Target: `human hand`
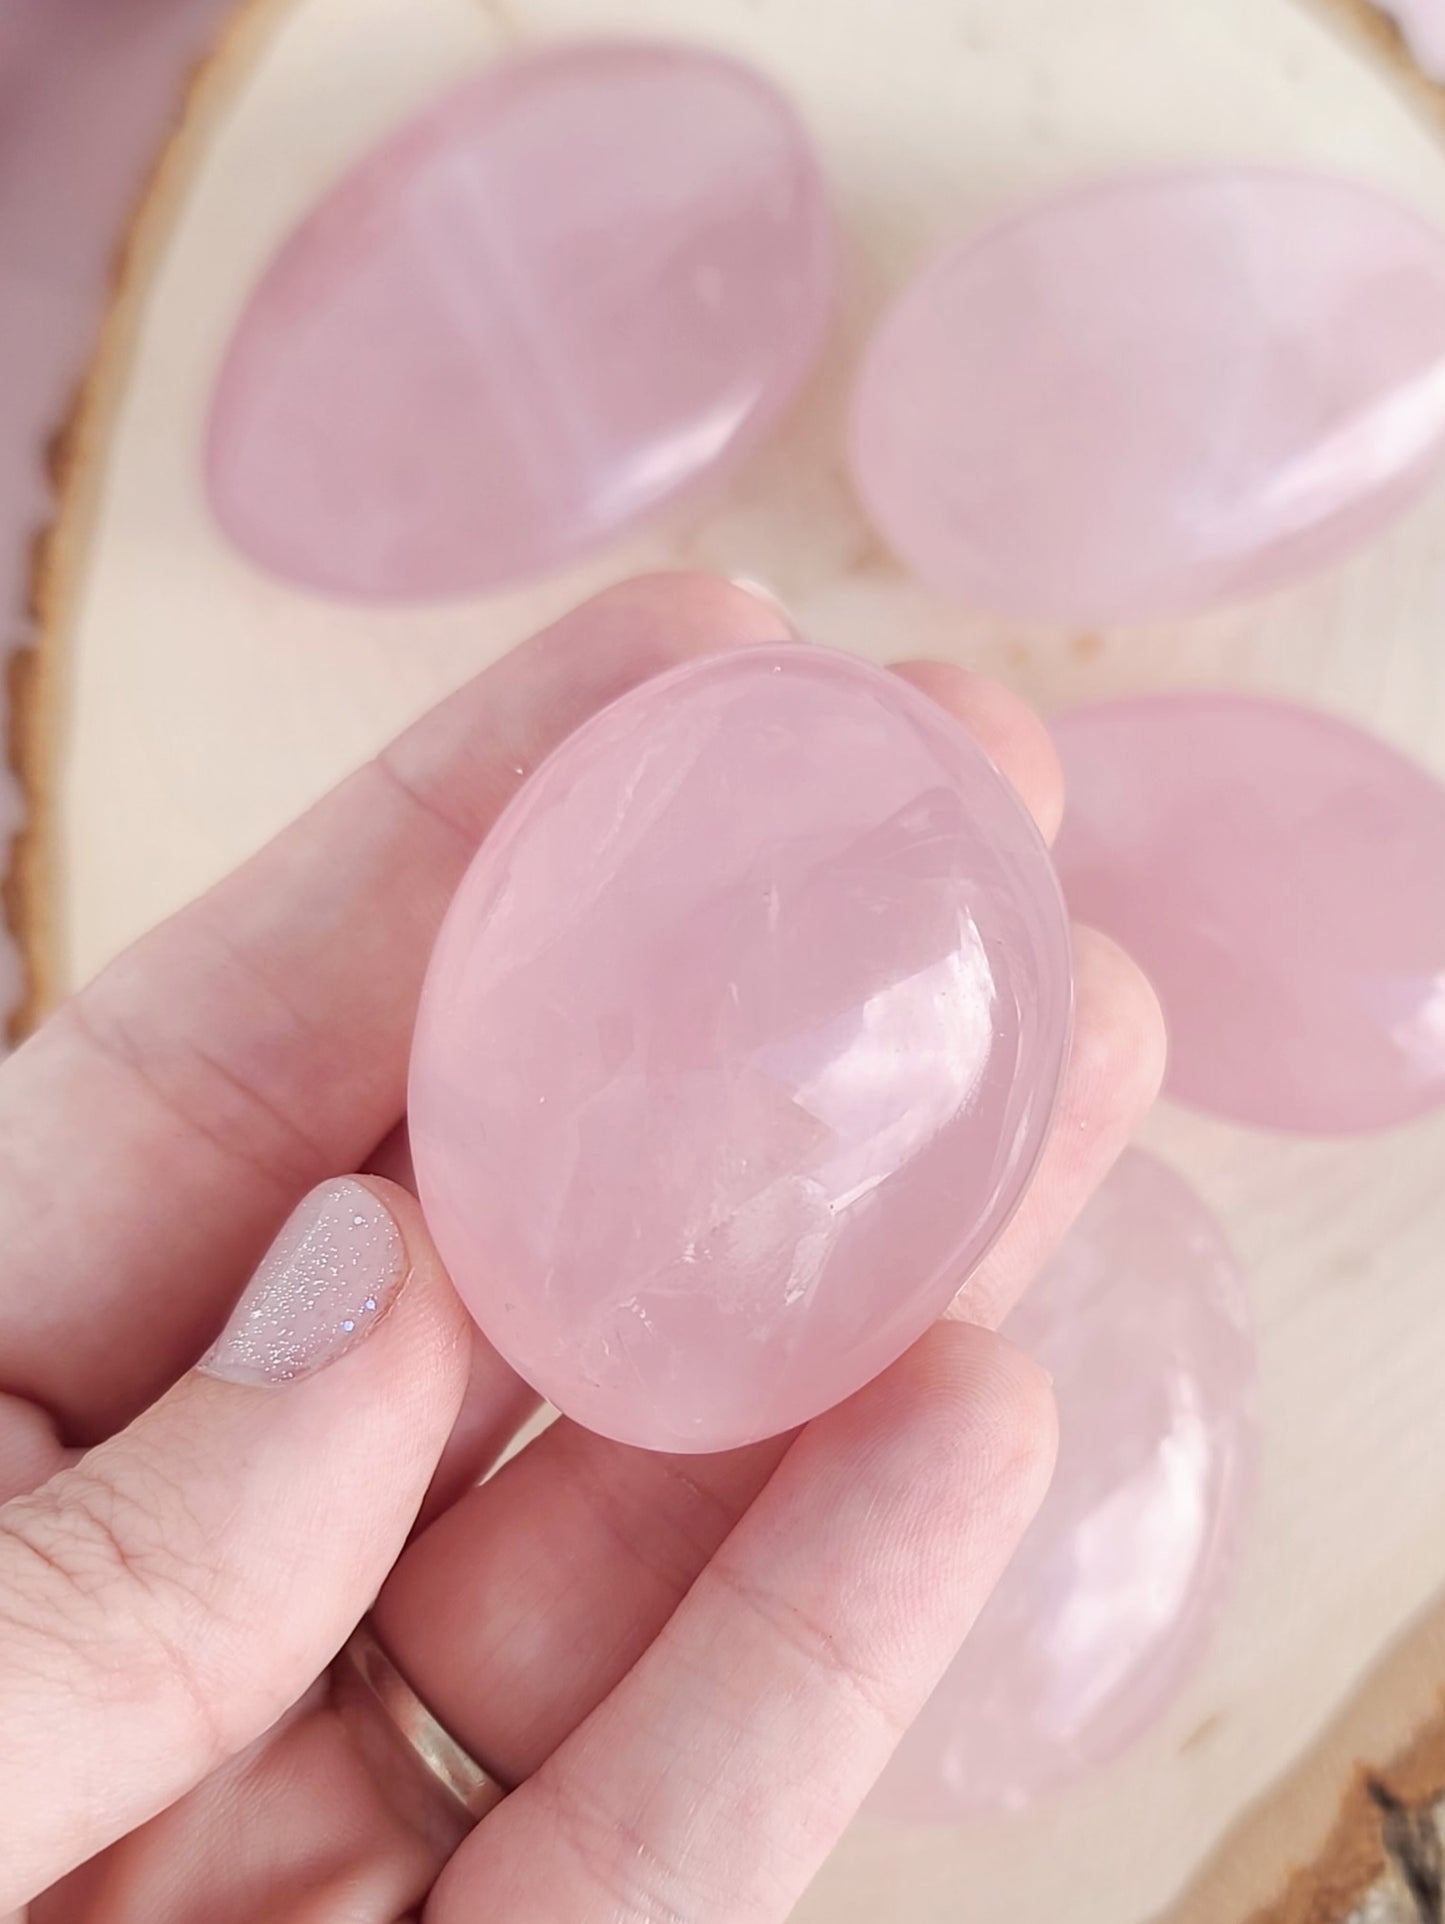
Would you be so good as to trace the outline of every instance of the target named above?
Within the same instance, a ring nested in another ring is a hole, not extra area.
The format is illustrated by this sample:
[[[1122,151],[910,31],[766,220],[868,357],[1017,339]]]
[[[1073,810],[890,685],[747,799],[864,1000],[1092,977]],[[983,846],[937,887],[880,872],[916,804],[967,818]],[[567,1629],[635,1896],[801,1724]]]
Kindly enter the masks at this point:
[[[633,1920],[784,1919],[961,1640],[1043,1492],[1054,1446],[1049,1386],[1032,1364],[990,1333],[1104,1173],[1154,1093],[1163,1055],[1156,1006],[1133,966],[1102,939],[1079,933],[1076,1031],[1060,1116],[1026,1203],[948,1318],[872,1385],[795,1436],[717,1457],[666,1458],[598,1439],[562,1419],[480,1486],[534,1401],[459,1310],[410,1193],[380,1175],[334,1180],[369,1163],[402,1114],[409,1033],[429,945],[470,854],[526,770],[599,703],[692,653],[780,638],[782,622],[763,602],[708,578],[662,577],[613,590],[538,637],[440,706],[225,882],[116,961],[0,1068],[0,1627],[0,1914],[33,1898],[32,1924],[239,1924]],[[422,1701],[514,1793],[471,1829],[387,1727],[339,1704],[326,1668],[368,1606],[378,1635]],[[1062,795],[1048,734],[1011,695],[952,667],[901,670],[973,728],[1050,833]],[[315,1186],[299,1291],[295,1232],[256,1270],[268,1244]],[[259,1277],[204,1368],[193,1367],[255,1271]]]

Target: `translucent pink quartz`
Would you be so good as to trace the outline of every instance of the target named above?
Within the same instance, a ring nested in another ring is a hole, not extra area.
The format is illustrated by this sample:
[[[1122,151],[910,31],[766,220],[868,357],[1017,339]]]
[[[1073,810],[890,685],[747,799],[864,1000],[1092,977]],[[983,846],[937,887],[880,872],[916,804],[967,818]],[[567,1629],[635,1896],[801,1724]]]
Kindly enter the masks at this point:
[[[1200,1659],[1229,1584],[1253,1486],[1256,1452],[1254,1343],[1241,1278],[1214,1218],[1182,1179],[1149,1155],[1128,1151],[1007,1325],[1005,1333],[1051,1370],[1060,1409],[1060,1446],[1054,1483],[1019,1552],[955,1662],[898,1750],[874,1797],[874,1810],[910,1822],[936,1822],[1024,1806],[1111,1760],[1165,1708]]]
[[[1260,593],[1331,560],[1376,530],[1429,481],[1445,447],[1445,241],[1408,210],[1359,185],[1284,170],[1241,169],[1140,175],[1074,191],[1010,219],[947,253],[905,292],[876,335],[858,382],[851,457],[859,490],[885,536],[925,579],[977,607],[1008,616],[1085,624],[1173,615]]]
[[[1011,789],[956,721],[896,677],[852,657],[791,645],[718,656],[652,681],[591,720],[530,778],[474,860],[443,926],[425,984],[413,1051],[409,1112],[419,1194],[447,1267],[483,1330],[529,1382],[582,1424],[630,1443],[682,1451],[715,1451],[788,1429],[860,1387],[928,1327],[999,1232],[1030,1179],[1052,1116],[1070,1022],[1071,968],[1063,904],[1045,848]]]
[[[552,569],[617,533],[758,440],[795,394],[822,343],[832,296],[832,237],[819,170],[793,109],[755,72],[710,52],[664,45],[583,43],[530,54],[490,69],[401,130],[347,176],[286,243],[251,299],[219,375],[206,461],[213,509],[230,537],[261,566],[314,588],[378,599],[448,596]]]
[[[1311,1133],[1346,1133],[1399,1123],[1445,1101],[1445,789],[1378,739],[1320,712],[1269,699],[1224,693],[1149,696],[1077,709],[1054,723],[1070,800],[1056,858],[1074,914],[1114,935],[1140,962],[1158,989],[1170,1029],[1169,1094],[1239,1121]]]

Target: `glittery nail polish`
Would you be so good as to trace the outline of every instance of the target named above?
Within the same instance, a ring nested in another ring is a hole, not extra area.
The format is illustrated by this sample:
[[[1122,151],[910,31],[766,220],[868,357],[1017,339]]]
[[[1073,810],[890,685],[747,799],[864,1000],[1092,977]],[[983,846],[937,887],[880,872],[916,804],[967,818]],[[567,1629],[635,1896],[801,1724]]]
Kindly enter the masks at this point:
[[[198,1367],[214,1377],[251,1384],[281,1384],[310,1375],[360,1342],[393,1302],[407,1273],[404,1242],[392,1215],[372,1190],[350,1177],[321,1184],[297,1207],[260,1265],[220,1335]]]

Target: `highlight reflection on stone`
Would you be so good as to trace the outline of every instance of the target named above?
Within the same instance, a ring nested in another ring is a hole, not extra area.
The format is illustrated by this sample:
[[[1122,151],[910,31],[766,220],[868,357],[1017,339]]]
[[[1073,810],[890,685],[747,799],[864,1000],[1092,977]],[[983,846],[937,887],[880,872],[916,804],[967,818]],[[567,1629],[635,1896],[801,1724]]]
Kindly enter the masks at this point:
[[[1139,174],[1071,190],[952,248],[906,290],[875,336],[858,383],[853,424],[853,468],[865,503],[902,558],[934,585],[994,614],[1082,624],[1171,616],[1263,592],[1329,562],[1378,529],[1430,481],[1445,451],[1445,240],[1403,204],[1348,181],[1280,169],[1238,168]]]
[[[468,593],[558,567],[615,535],[757,441],[794,396],[819,350],[831,309],[833,241],[823,186],[809,142],[792,108],[760,74],[701,48],[621,42],[562,45],[501,62],[407,124],[351,172],[286,242],[249,302],[218,379],[206,453],[211,504],[225,532],[262,567],[314,588],[380,600]]]
[[[896,677],[846,655],[791,645],[712,657],[641,687],[586,724],[527,783],[478,854],[446,919],[427,978],[414,1047],[409,1110],[415,1166],[427,1218],[458,1289],[488,1336],[529,1381],[575,1419],[625,1441],[674,1450],[714,1451],[790,1428],[860,1387],[934,1320],[1003,1226],[1032,1173],[1052,1116],[1068,1035],[1071,977],[1066,918],[1047,851],[1013,791],[951,716]]]
[[[1345,1134],[1399,1123],[1445,1102],[1445,788],[1382,741],[1336,717],[1286,702],[1238,693],[1149,695],[1080,708],[1055,719],[1054,732],[1065,770],[1069,806],[1055,856],[1074,915],[1114,936],[1144,968],[1160,996],[1171,1037],[1165,1089],[1177,1098],[1240,1121],[1304,1133]]]
[[[958,1657],[902,1743],[874,1796],[873,1809],[908,1822],[939,1822],[1024,1806],[1109,1761],[1166,1708],[1199,1660],[1228,1587],[1255,1474],[1255,1348],[1242,1279],[1215,1220],[1183,1179],[1150,1155],[1129,1151],[1006,1325],[1004,1333],[1052,1371],[1060,1410],[1060,1452],[1053,1486],[1012,1564]]]

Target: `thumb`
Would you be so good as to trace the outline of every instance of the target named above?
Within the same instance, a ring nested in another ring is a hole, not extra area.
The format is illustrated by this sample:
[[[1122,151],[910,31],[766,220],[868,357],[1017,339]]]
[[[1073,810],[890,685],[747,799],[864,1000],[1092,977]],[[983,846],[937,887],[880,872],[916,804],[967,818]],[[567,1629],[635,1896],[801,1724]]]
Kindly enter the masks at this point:
[[[129,1428],[0,1513],[0,1917],[172,1801],[261,1733],[321,1672],[372,1599],[403,1544],[464,1394],[470,1331],[409,1194],[377,1178],[342,1178],[314,1190],[291,1217],[207,1358]]]

